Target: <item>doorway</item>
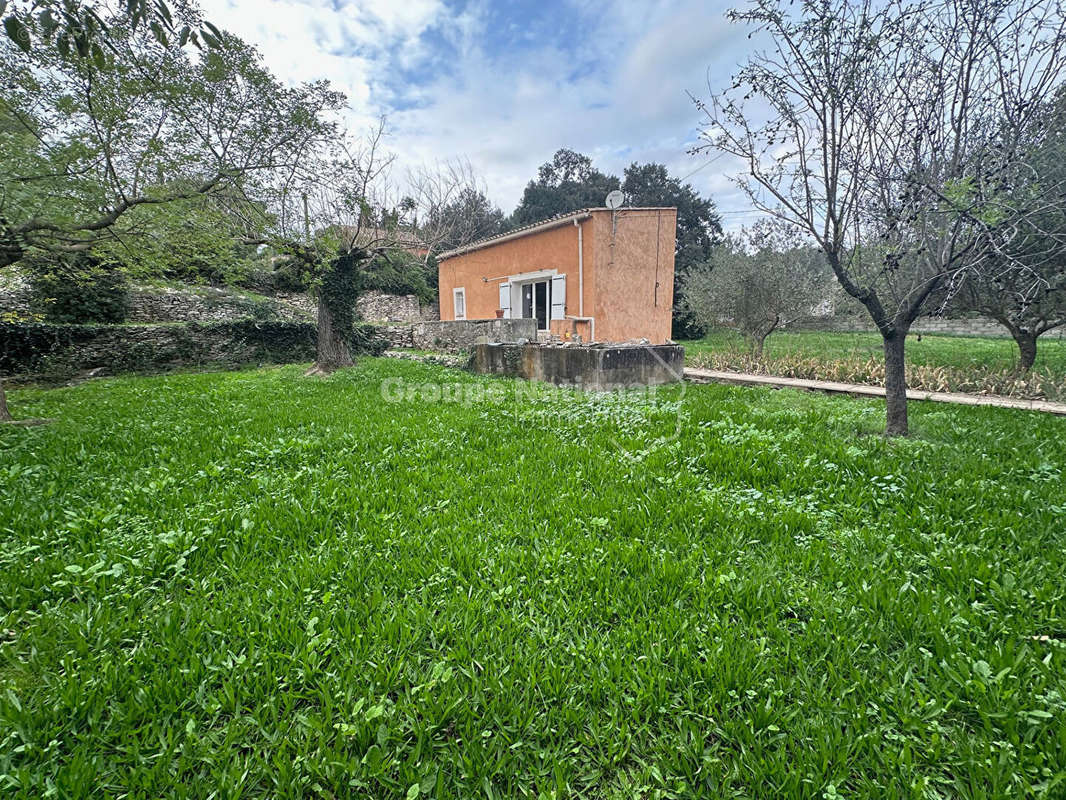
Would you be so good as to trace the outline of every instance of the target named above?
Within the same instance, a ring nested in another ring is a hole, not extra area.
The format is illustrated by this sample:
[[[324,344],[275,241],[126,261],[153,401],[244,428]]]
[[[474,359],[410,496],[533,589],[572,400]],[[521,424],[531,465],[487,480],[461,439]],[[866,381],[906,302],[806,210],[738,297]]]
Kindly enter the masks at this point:
[[[538,330],[548,330],[549,325],[551,302],[551,280],[542,280],[521,284],[521,297],[522,305],[521,317],[526,318],[532,318],[537,320]]]

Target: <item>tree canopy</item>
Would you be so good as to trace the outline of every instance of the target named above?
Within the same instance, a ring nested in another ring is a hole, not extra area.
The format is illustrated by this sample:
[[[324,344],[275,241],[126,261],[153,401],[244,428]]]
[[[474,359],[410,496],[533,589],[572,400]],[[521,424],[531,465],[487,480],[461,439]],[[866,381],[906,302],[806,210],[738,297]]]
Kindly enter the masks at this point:
[[[825,299],[827,287],[832,278],[821,251],[796,235],[794,231],[778,222],[766,221],[725,239],[716,245],[710,259],[693,267],[682,291],[683,308],[705,329],[720,325],[737,329],[748,341],[753,357],[761,359],[765,338],[780,328],[812,316],[819,303]]]
[[[257,183],[299,161],[316,142],[331,135],[334,125],[329,118],[344,100],[323,82],[285,87],[265,68],[257,51],[234,37],[224,36],[226,48],[189,52],[175,43],[164,45],[142,29],[132,30],[116,18],[109,26],[110,47],[102,67],[92,60],[68,60],[47,47],[24,53],[9,44],[0,46],[0,70],[12,78],[0,104],[0,230],[0,267],[16,261],[30,248],[55,252],[85,251],[103,240],[123,237],[122,221],[132,209],[191,198],[255,196]]]
[[[621,188],[621,182],[617,177],[608,175],[595,168],[590,157],[568,149],[559,149],[551,160],[540,167],[536,178],[528,183],[521,199],[508,221],[510,227],[519,227],[583,208],[602,206],[608,192]]]

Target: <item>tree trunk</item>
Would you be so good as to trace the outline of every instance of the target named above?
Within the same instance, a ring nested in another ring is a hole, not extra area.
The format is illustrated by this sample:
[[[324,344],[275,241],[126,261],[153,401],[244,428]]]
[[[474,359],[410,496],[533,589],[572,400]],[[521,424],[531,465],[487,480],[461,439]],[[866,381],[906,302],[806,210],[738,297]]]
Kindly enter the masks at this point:
[[[6,399],[6,394],[1,380],[0,382],[0,422],[9,422],[13,419],[7,406]]]
[[[895,330],[891,335],[882,333],[885,363],[886,414],[886,436],[907,436],[909,431],[906,389],[905,358],[905,347],[906,331]]]
[[[1016,327],[1011,327],[1011,333],[1019,349],[1019,359],[1016,368],[1016,375],[1022,376],[1028,373],[1034,365],[1037,352],[1037,334],[1031,331],[1022,330]]]
[[[754,332],[749,337],[749,345],[752,358],[757,362],[761,362],[763,356],[765,336],[758,332]]]
[[[353,361],[347,342],[343,336],[337,332],[333,323],[333,317],[325,301],[320,298],[317,305],[317,332],[316,361],[307,374],[312,375],[327,375],[340,368],[353,366]]]
[[[766,327],[754,329],[749,335],[749,339],[752,355],[756,361],[761,362],[763,358],[765,340],[777,327],[780,321],[780,317],[778,314],[774,319],[768,323]]]

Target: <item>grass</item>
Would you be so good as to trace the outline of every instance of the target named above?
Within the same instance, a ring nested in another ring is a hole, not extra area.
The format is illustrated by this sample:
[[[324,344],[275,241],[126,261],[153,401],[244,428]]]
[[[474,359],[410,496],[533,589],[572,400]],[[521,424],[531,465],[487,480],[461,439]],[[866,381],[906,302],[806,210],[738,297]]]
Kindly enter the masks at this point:
[[[12,391],[15,414],[58,418],[50,427],[0,430],[0,790],[4,797],[973,798],[1061,797],[1066,789],[1066,640],[1065,423],[1052,417],[1010,410],[914,404],[911,440],[882,439],[883,408],[875,401],[713,385],[669,388],[655,395],[576,396],[402,360],[366,359],[325,381],[300,379],[302,367],[93,381],[67,389]]]
[[[1039,339],[1037,361],[1029,378],[1019,380],[1012,374],[1017,362],[1017,347],[1011,338],[970,337],[923,334],[920,340],[913,333],[907,340],[908,383],[911,387],[936,391],[957,391],[1066,399],[1066,340],[1056,336],[1046,336]],[[763,363],[753,362],[741,337],[731,330],[713,331],[704,340],[684,342],[687,362],[691,366],[883,385],[883,355],[881,339],[877,333],[847,332],[784,331],[773,334],[766,341]]]

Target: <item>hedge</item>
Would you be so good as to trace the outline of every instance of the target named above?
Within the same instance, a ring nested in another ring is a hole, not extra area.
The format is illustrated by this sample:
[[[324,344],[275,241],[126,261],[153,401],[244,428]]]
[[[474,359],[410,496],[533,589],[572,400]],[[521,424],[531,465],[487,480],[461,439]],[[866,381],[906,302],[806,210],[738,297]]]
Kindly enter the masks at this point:
[[[265,321],[248,318],[216,323],[182,323],[147,325],[131,325],[24,323],[0,323],[0,375],[33,378],[63,378],[86,370],[99,369],[108,374],[206,366],[235,366],[257,363],[288,363],[314,360],[317,330],[314,323],[286,321]],[[350,343],[353,354],[379,355],[388,344],[373,325],[357,325]]]

